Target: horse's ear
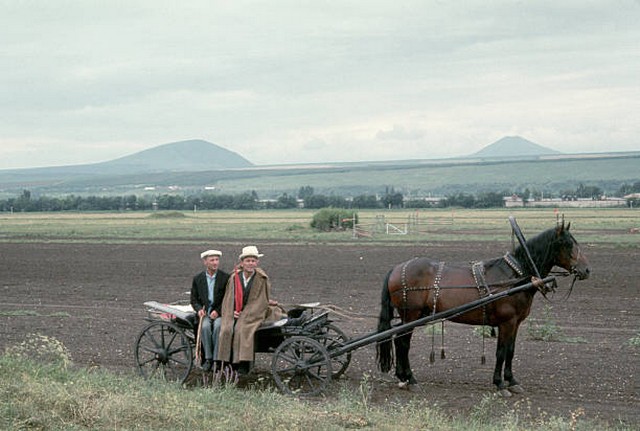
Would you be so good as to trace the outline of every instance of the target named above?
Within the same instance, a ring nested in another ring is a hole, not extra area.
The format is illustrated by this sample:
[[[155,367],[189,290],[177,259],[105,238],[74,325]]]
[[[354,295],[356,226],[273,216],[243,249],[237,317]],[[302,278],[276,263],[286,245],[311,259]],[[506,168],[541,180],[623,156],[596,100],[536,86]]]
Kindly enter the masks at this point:
[[[558,236],[563,234],[564,232],[569,230],[570,226],[570,221],[565,227],[565,223],[564,214],[562,214],[561,219],[561,221],[557,221],[556,232]]]

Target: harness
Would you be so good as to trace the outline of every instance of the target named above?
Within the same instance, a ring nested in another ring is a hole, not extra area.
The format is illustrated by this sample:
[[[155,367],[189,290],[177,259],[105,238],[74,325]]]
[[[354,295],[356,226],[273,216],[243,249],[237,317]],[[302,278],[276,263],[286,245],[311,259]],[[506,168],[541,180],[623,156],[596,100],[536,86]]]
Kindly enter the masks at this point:
[[[409,286],[407,279],[407,267],[418,258],[414,258],[404,263],[401,269],[401,291],[394,292],[391,294],[402,294],[402,304],[399,308],[405,310],[409,310],[408,298],[409,292],[416,291],[434,290],[434,297],[432,309],[432,314],[437,313],[437,302],[441,289],[454,288],[474,288],[478,290],[480,297],[491,295],[493,286],[487,283],[485,277],[485,266],[483,261],[475,261],[471,263],[471,271],[475,284],[469,285],[441,286],[445,265],[443,261],[439,262],[435,277],[431,285],[427,286]],[[519,263],[508,251],[503,257],[506,264],[517,274],[519,278],[509,281],[514,285],[520,282],[525,275]],[[504,282],[497,285],[505,286]]]

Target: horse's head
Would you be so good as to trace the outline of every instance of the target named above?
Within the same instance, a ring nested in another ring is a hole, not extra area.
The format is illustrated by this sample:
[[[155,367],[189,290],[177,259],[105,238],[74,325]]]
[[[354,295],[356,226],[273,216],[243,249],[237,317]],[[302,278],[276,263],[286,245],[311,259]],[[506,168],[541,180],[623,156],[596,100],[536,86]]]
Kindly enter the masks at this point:
[[[558,246],[555,264],[565,269],[576,276],[577,279],[583,280],[588,278],[590,274],[590,265],[588,260],[582,252],[581,247],[570,232],[570,223],[565,226],[564,220],[555,229],[556,236],[555,243]]]

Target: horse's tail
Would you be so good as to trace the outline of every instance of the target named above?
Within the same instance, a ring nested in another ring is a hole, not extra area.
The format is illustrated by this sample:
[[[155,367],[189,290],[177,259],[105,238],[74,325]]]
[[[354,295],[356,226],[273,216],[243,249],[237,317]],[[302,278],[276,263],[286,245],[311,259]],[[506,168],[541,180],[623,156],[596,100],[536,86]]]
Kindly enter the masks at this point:
[[[384,280],[381,298],[381,309],[379,317],[377,332],[382,332],[391,328],[391,321],[393,317],[393,308],[388,287],[391,274],[390,270]],[[386,372],[390,371],[393,364],[392,339],[389,338],[382,341],[378,342],[376,348],[377,352],[376,356],[379,368],[382,372]]]

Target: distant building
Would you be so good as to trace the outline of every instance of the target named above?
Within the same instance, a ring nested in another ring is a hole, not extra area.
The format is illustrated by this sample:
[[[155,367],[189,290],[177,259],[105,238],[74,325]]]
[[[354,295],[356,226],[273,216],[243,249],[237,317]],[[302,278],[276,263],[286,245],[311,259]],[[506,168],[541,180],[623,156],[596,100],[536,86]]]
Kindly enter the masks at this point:
[[[568,199],[554,198],[541,199],[537,200],[533,199],[525,200],[516,195],[503,197],[504,204],[506,208],[523,207],[562,207],[585,208],[599,208],[622,207],[628,207],[628,201],[625,195],[625,198],[609,197],[603,197],[599,199],[585,198]]]

